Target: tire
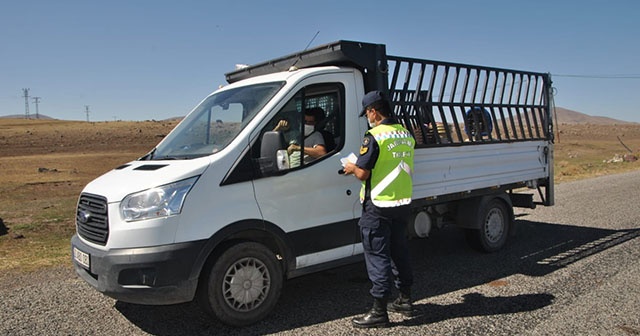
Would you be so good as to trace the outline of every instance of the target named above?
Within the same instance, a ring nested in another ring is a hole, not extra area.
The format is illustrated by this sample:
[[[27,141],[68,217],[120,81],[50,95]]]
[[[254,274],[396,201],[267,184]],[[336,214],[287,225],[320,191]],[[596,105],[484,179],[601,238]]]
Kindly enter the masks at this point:
[[[480,229],[466,229],[466,238],[471,247],[482,252],[490,253],[500,250],[506,243],[511,225],[510,214],[504,202],[499,199],[495,198],[485,204],[480,210],[477,219],[479,221],[476,226]]]
[[[204,270],[203,282],[198,293],[198,301],[203,308],[223,323],[233,326],[245,326],[261,320],[273,310],[280,296],[283,283],[283,275],[282,268],[276,258],[274,253],[262,244],[251,242],[244,242],[232,246],[224,251],[211,263]]]

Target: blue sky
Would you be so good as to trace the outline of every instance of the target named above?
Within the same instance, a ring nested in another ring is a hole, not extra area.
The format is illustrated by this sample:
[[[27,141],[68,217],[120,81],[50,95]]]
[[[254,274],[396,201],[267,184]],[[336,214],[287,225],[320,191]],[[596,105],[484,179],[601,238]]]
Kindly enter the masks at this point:
[[[302,50],[318,32],[312,46],[343,39],[386,44],[388,54],[551,73],[556,91],[555,102],[557,106],[596,116],[605,116],[626,121],[640,122],[640,16],[640,0],[548,0],[348,1],[344,0],[304,1],[216,1],[114,0],[110,1],[70,0],[1,0],[0,5],[0,115],[25,114],[25,104],[22,88],[29,88],[30,97],[40,97],[38,112],[59,119],[86,120],[85,106],[89,106],[89,120],[157,120],[184,115],[209,93],[225,83],[224,73],[231,71],[237,63],[253,64]],[[36,106],[30,98],[30,114],[35,116]]]

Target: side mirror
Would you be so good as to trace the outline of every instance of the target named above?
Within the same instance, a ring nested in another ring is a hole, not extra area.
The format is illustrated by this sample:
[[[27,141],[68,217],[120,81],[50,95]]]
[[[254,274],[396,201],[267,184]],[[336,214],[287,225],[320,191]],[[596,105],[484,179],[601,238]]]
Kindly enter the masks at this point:
[[[290,168],[289,155],[287,150],[286,149],[282,149],[277,151],[276,155],[276,159],[277,165],[278,170],[283,170],[288,169]]]
[[[289,166],[288,158],[284,136],[281,132],[273,131],[268,131],[263,134],[262,139],[260,153],[259,164],[261,173],[266,176],[272,175],[280,170],[287,169]]]

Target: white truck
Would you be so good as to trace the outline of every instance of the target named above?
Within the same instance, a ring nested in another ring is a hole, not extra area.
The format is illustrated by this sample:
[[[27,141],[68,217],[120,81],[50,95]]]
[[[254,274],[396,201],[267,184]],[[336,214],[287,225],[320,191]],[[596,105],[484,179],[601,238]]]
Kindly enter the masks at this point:
[[[368,121],[358,117],[364,93],[374,89],[387,91],[397,118],[416,138],[413,198],[409,234],[416,238],[428,237],[431,229],[453,224],[464,229],[469,242],[479,250],[490,252],[500,249],[514,230],[513,206],[534,208],[536,204],[553,205],[553,134],[550,75],[546,74],[386,55],[385,45],[341,40],[255,65],[243,67],[225,75],[229,84],[208,95],[147,155],[118,167],[90,182],[78,198],[76,224],[77,232],[71,239],[72,259],[77,274],[102,293],[121,301],[144,304],[174,304],[197,299],[207,311],[228,325],[247,325],[262,319],[275,307],[286,279],[362,260],[362,249],[357,224],[361,211],[358,179],[340,174],[341,159],[359,150]],[[320,106],[325,114],[315,129],[323,135],[327,154],[319,158],[303,158],[302,153],[287,152],[288,143],[303,143],[304,110]],[[273,131],[280,120],[289,121],[289,131]]]

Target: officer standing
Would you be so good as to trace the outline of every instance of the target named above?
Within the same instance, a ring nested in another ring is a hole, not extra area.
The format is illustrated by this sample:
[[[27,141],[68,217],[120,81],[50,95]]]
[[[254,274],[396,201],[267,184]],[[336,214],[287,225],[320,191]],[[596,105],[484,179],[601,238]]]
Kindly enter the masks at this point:
[[[352,174],[362,182],[360,198],[364,208],[359,223],[368,276],[373,285],[370,292],[374,299],[373,307],[366,315],[352,319],[353,326],[358,328],[385,327],[389,326],[389,322],[387,310],[410,316],[413,308],[410,296],[410,288],[413,282],[413,277],[409,256],[406,234],[407,217],[410,212],[409,206],[412,194],[412,172],[415,141],[409,132],[393,118],[389,102],[381,91],[372,91],[365,95],[362,102],[363,109],[359,116],[366,115],[371,129],[365,133],[357,162],[345,164],[344,170],[345,174]],[[387,303],[392,290],[392,282],[399,291],[399,296],[394,302]]]

